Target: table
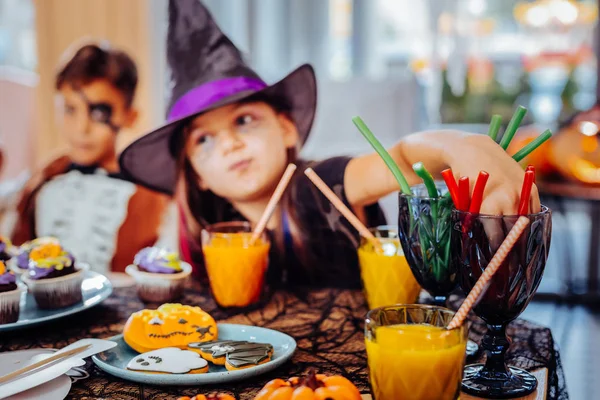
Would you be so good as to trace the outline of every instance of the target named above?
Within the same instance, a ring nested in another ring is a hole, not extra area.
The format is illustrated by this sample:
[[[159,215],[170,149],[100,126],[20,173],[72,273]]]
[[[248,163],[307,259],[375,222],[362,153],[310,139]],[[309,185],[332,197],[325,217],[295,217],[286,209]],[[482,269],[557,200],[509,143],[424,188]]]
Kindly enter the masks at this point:
[[[362,293],[356,290],[326,289],[300,291],[296,293],[276,292],[265,307],[251,311],[226,311],[218,308],[206,290],[195,283],[186,293],[182,303],[199,306],[210,313],[220,322],[238,323],[261,326],[282,331],[294,337],[299,346],[291,362],[278,370],[264,375],[256,380],[234,383],[225,387],[165,387],[144,385],[126,381],[107,375],[90,362],[85,366],[90,376],[74,382],[68,399],[101,399],[122,400],[145,399],[151,400],[175,399],[179,396],[210,392],[215,390],[228,392],[235,395],[238,400],[250,400],[267,381],[279,377],[288,377],[305,373],[311,366],[326,374],[342,374],[352,380],[363,393],[369,393],[363,330],[363,321],[367,310]],[[80,314],[41,327],[0,335],[0,351],[8,351],[42,347],[60,348],[76,340],[87,337],[107,338],[121,333],[124,323],[131,313],[146,307],[138,300],[133,287],[117,287],[110,298],[101,305]],[[560,357],[549,329],[521,320],[516,320],[509,326],[508,333],[513,342],[507,355],[510,363],[528,370],[548,368],[548,399],[568,399]],[[470,338],[478,342],[486,331],[481,321],[474,321],[470,331]]]

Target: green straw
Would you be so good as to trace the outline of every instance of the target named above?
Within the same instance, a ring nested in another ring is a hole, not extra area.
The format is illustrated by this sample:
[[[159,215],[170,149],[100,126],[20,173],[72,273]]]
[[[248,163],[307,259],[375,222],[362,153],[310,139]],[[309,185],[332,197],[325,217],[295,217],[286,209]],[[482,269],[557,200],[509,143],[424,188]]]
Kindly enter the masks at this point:
[[[352,118],[354,124],[383,160],[394,176],[400,186],[403,193],[409,195],[411,194],[410,187],[406,179],[393,159],[360,117],[356,116]]]
[[[519,105],[517,109],[514,113],[511,119],[501,140],[500,144],[505,151],[507,149],[515,134],[524,117],[527,112],[526,108]]]
[[[416,174],[422,179],[428,192],[429,198],[438,198],[439,194],[436,186],[432,176],[425,167],[422,162],[418,162],[413,165],[413,169]]]
[[[439,195],[438,191],[432,176],[427,170],[424,166],[422,162],[418,162],[413,165],[413,169],[417,176],[419,176],[423,181],[428,193],[428,196],[433,199],[438,199]],[[432,219],[435,223],[438,217],[438,213],[437,200],[432,200],[431,207]]]
[[[513,155],[513,159],[519,162],[528,155],[535,150],[552,136],[551,130],[546,130],[534,140],[525,146]]]
[[[492,116],[492,117],[488,133],[488,136],[493,139],[492,140],[496,141],[499,130],[502,122],[502,118],[500,115],[496,114]]]

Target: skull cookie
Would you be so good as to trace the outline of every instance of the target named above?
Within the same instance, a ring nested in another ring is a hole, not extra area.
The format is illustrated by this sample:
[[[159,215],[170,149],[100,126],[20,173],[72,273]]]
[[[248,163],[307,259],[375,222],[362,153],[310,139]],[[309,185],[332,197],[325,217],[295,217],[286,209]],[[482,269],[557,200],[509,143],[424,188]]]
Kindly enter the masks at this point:
[[[190,351],[177,348],[165,348],[141,354],[135,357],[128,363],[127,368],[136,371],[152,373],[179,374],[193,373],[192,374],[204,373],[208,371],[208,362],[200,357],[197,353]]]

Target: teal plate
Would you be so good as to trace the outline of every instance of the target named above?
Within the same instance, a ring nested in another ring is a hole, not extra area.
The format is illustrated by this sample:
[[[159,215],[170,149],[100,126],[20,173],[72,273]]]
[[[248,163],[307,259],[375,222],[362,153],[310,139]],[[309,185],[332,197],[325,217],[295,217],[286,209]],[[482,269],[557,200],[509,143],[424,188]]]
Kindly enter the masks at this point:
[[[112,286],[110,282],[104,275],[91,271],[85,271],[82,286],[82,301],[71,306],[52,310],[44,310],[38,308],[32,294],[23,295],[21,299],[19,320],[17,322],[8,324],[0,324],[0,333],[4,331],[12,331],[22,329],[49,322],[74,314],[84,311],[99,304],[111,295],[112,291]]]
[[[101,369],[107,373],[123,379],[147,384],[160,385],[175,385],[180,386],[218,384],[242,380],[260,375],[278,368],[292,357],[296,348],[296,341],[288,335],[271,329],[252,326],[233,324],[218,324],[219,340],[229,340],[257,342],[271,344],[274,349],[273,357],[269,362],[250,368],[232,371],[227,371],[224,366],[217,366],[209,363],[209,372],[198,374],[163,374],[147,373],[128,370],[126,366],[132,358],[139,354],[127,345],[123,339],[123,334],[110,338],[118,344],[115,348],[91,357],[95,364]]]

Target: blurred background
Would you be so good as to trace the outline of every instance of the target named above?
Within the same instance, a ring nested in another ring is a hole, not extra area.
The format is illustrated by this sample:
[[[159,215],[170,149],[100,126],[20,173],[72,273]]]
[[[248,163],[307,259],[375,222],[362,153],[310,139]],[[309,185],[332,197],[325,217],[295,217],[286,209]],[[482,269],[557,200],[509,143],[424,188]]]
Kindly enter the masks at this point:
[[[594,107],[597,101],[598,51],[597,29],[598,2],[592,0],[204,0],[223,30],[245,54],[250,64],[270,83],[281,78],[298,65],[307,61],[315,67],[319,83],[319,106],[314,131],[303,152],[306,157],[317,158],[340,154],[358,154],[371,150],[351,124],[351,117],[359,114],[387,146],[416,129],[456,128],[485,134],[492,114],[501,114],[505,126],[518,104],[529,108],[524,125],[515,140],[517,148],[548,127],[557,135],[529,161],[536,164],[544,179],[539,185],[544,200],[554,211],[553,247],[538,299],[545,302],[532,305],[524,315],[552,327],[563,354],[569,389],[573,398],[593,398],[596,390],[585,384],[595,369],[577,370],[577,365],[600,361],[600,350],[594,350],[593,339],[600,334],[599,294],[600,280],[600,151],[597,119],[588,118],[578,125],[562,124],[574,114]],[[119,134],[120,148],[164,121],[169,84],[165,56],[165,38],[167,26],[167,2],[162,0],[0,0],[0,142],[5,155],[1,178],[5,182],[35,168],[61,149],[62,138],[56,125],[53,81],[59,59],[67,48],[83,38],[105,39],[133,55],[141,75],[136,100],[141,113],[136,129]],[[382,201],[391,223],[397,218],[397,199],[392,195]]]

